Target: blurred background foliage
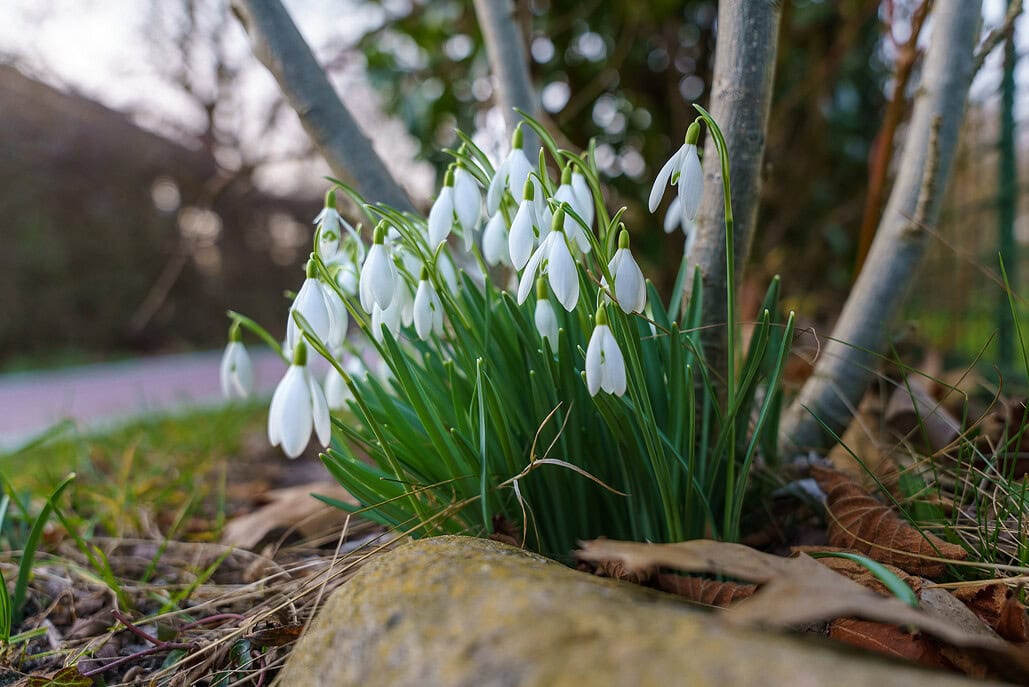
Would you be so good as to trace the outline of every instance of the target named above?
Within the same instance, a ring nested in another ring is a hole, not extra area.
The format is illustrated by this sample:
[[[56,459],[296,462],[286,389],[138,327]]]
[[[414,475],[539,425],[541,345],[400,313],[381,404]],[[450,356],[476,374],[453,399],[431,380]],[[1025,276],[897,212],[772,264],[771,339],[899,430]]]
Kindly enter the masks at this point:
[[[227,307],[239,308],[276,329],[282,322],[282,292],[296,288],[326,173],[296,119],[257,60],[225,0],[151,0],[137,22],[136,68],[151,72],[155,99],[110,109],[26,67],[24,57],[0,52],[0,105],[6,116],[0,135],[0,204],[10,248],[0,254],[0,369],[221,345]],[[832,325],[854,276],[872,161],[913,14],[925,0],[794,0],[784,2],[759,219],[741,304],[744,318],[752,314],[770,276],[783,273],[784,304],[822,332]],[[667,294],[683,249],[683,234],[661,232],[662,217],[646,212],[646,197],[657,169],[677,147],[694,114],[690,103],[708,104],[717,30],[716,1],[522,0],[515,4],[547,124],[566,148],[583,150],[593,137],[611,208],[625,205],[634,248],[648,276]],[[470,0],[306,0],[287,4],[348,104],[425,211],[449,158],[441,149],[457,145],[456,128],[472,133],[487,151],[499,157],[507,146],[474,10]],[[1000,290],[981,270],[996,268],[998,107],[995,82],[971,104],[954,175],[921,284],[906,311],[933,343],[970,360],[996,327]],[[903,119],[919,79],[917,50],[901,107],[895,147],[903,143]],[[1026,213],[1018,212],[1017,257],[1025,274],[1029,233]],[[940,274],[961,288],[938,289]],[[401,153],[388,149],[409,134]],[[1013,181],[1020,202],[1025,190]]]
[[[533,74],[548,121],[567,145],[581,150],[595,137],[599,165],[607,177],[612,203],[630,205],[627,225],[635,232],[634,245],[648,259],[648,275],[667,290],[681,255],[682,235],[663,236],[658,219],[643,213],[653,174],[673,150],[695,114],[689,103],[707,104],[713,65],[717,7],[713,1],[662,2],[537,0],[518,4],[518,18],[528,39]],[[870,147],[878,129],[891,67],[883,53],[878,0],[799,1],[784,3],[773,108],[767,151],[767,170],[752,268],[754,290],[789,262],[818,268],[792,272],[785,286],[794,300],[829,313],[849,286],[854,258],[854,231],[860,222]],[[420,143],[422,152],[441,171],[450,159],[438,151],[455,143],[454,128],[472,131],[488,126],[487,107],[492,96],[486,53],[468,2],[443,0],[412,6],[408,13],[366,35],[360,42],[370,77],[390,113],[400,117]]]

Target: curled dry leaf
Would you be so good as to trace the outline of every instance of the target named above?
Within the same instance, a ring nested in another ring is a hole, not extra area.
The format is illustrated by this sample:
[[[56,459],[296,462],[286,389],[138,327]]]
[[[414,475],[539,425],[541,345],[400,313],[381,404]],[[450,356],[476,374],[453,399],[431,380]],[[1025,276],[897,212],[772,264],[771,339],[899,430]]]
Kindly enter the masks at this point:
[[[222,537],[222,544],[250,549],[255,547],[270,534],[294,528],[303,536],[319,534],[326,529],[342,526],[347,517],[347,513],[314,498],[312,494],[324,495],[349,504],[358,505],[356,499],[335,482],[324,481],[273,490],[264,495],[265,504],[251,512],[233,519],[226,524]]]
[[[882,597],[857,583],[835,572],[803,553],[786,558],[760,552],[741,545],[707,540],[696,540],[672,544],[649,544],[608,540],[594,540],[583,543],[576,556],[587,561],[619,561],[629,569],[642,570],[655,566],[672,568],[688,572],[722,575],[763,585],[755,595],[738,603],[723,614],[730,622],[778,627],[795,626],[849,616],[902,625],[910,625],[957,646],[971,646],[1004,652],[1009,648],[1006,642],[957,628],[895,598]]]
[[[946,571],[946,563],[928,558],[964,560],[968,554],[962,547],[949,543],[930,533],[921,533],[888,507],[870,495],[855,481],[841,472],[820,466],[812,466],[812,476],[826,495],[826,507],[829,514],[828,532],[830,545],[857,551],[882,563],[895,566],[913,574],[931,578],[941,576]]]
[[[654,578],[655,586],[660,590],[677,595],[700,604],[718,607],[726,607],[735,602],[752,596],[757,591],[757,586],[753,584],[746,584],[728,581],[720,581],[690,576],[664,573],[658,575]]]
[[[864,566],[857,562],[849,559],[837,557],[821,557],[815,559],[821,564],[884,596],[893,596],[882,582]],[[914,591],[916,595],[920,593],[924,580],[919,577],[913,576],[892,565],[884,565],[888,570],[902,580]],[[807,554],[847,552],[847,550],[837,547],[795,546],[790,549],[795,553],[803,552]]]

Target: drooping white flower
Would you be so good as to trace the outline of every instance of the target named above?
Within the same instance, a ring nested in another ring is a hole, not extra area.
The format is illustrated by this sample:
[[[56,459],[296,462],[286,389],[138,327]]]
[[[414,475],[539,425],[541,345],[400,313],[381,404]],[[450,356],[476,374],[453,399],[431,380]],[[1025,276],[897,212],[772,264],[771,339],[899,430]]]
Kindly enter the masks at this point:
[[[579,281],[577,267],[571,255],[563,228],[565,214],[563,209],[559,209],[554,215],[551,231],[532,255],[527,264],[520,280],[517,298],[519,304],[524,302],[535,281],[537,271],[546,272],[551,290],[567,312],[573,310],[579,298]]]
[[[289,458],[297,458],[308,444],[313,429],[321,446],[328,446],[331,438],[331,428],[328,405],[322,389],[308,369],[306,345],[300,340],[294,350],[292,363],[273,394],[268,418],[268,437],[272,446],[280,446]]]
[[[537,331],[543,340],[548,341],[552,352],[557,352],[559,328],[556,315],[548,298],[548,291],[546,279],[540,278],[536,281],[537,299],[534,314],[534,320]]]
[[[643,312],[646,304],[646,283],[641,270],[629,250],[629,237],[627,232],[623,229],[619,235],[619,246],[608,265],[608,269],[614,281],[614,294],[620,308],[626,313]],[[602,281],[602,289],[607,287],[606,277]]]
[[[222,357],[220,365],[220,383],[223,397],[229,400],[240,399],[246,399],[253,392],[254,378],[252,364],[248,353],[242,342],[238,323],[234,323],[230,330],[229,339]]]
[[[595,216],[595,209],[593,196],[585,177],[578,169],[574,169],[571,178],[571,184],[578,200],[578,211],[588,226],[592,226]]]
[[[313,221],[317,226],[317,251],[320,258],[327,263],[332,261],[336,258],[341,246],[342,237],[341,229],[345,229],[356,242],[363,256],[363,249],[358,232],[339,213],[337,209],[335,189],[331,189],[326,193],[325,205]]]
[[[679,194],[680,206],[684,219],[692,221],[696,216],[703,190],[703,173],[696,145],[699,135],[699,124],[695,122],[688,128],[684,143],[660,170],[653,185],[649,199],[649,207],[652,212],[656,211],[668,183],[679,186]]]
[[[444,180],[444,185],[430,210],[428,218],[428,239],[430,248],[434,250],[439,244],[447,239],[455,221],[455,176],[453,168],[449,168],[446,173]]]
[[[360,300],[362,307],[370,315],[375,305],[382,309],[388,308],[393,299],[397,278],[396,270],[389,252],[384,244],[385,238],[385,227],[381,222],[375,231],[372,246],[368,252],[360,274],[359,289]]]
[[[489,266],[505,265],[511,265],[509,249],[509,235],[502,212],[497,211],[487,223],[483,233],[483,258]]]
[[[512,223],[511,229],[508,237],[508,245],[511,264],[517,269],[522,269],[528,261],[536,242],[539,237],[541,224],[535,208],[535,189],[531,182],[527,181],[524,186],[524,194]]]
[[[400,332],[402,317],[402,308],[400,304],[400,299],[395,298],[386,309],[382,309],[376,303],[373,307],[371,322],[371,326],[373,337],[378,341],[383,342],[383,327],[388,330],[393,338],[397,338]]]
[[[345,307],[331,287],[320,279],[315,261],[312,257],[307,264],[307,276],[290,308],[287,325],[285,348],[288,355],[292,352],[303,335],[292,313],[297,312],[307,321],[316,337],[327,345],[335,345],[342,342],[349,321]]]
[[[443,311],[441,302],[435,288],[429,280],[427,270],[423,269],[414,300],[414,329],[421,340],[428,340],[432,335],[441,336],[443,332]]]
[[[619,396],[625,393],[627,384],[624,358],[609,326],[604,306],[600,306],[596,314],[595,327],[587,347],[585,369],[587,386],[591,396],[595,396],[600,390]]]
[[[453,195],[454,211],[464,236],[465,249],[470,251],[472,244],[473,231],[477,228],[481,213],[482,199],[478,184],[473,176],[463,165],[459,163],[454,176],[454,188]]]
[[[682,218],[681,202],[677,194],[669,204],[663,223],[663,227],[666,234],[671,233],[677,228],[682,225]],[[684,232],[687,230],[684,227]]]
[[[325,399],[330,410],[343,410],[348,402],[353,396],[343,377],[335,366],[330,366],[325,378],[324,385]],[[352,378],[359,374],[368,372],[359,357],[351,356],[343,365],[344,371]]]
[[[571,185],[572,174],[570,166],[563,170],[561,183],[554,195],[554,199],[560,202],[565,203],[578,215],[585,220],[578,196]],[[564,224],[564,230],[568,237],[574,241],[580,252],[587,253],[591,250],[591,246],[583,228],[571,215],[566,213]]]
[[[509,190],[516,201],[521,201],[525,182],[532,170],[532,165],[523,150],[523,135],[520,123],[516,128],[512,138],[512,147],[507,157],[497,168],[487,191],[487,211],[489,215],[494,215],[499,209],[504,192]]]

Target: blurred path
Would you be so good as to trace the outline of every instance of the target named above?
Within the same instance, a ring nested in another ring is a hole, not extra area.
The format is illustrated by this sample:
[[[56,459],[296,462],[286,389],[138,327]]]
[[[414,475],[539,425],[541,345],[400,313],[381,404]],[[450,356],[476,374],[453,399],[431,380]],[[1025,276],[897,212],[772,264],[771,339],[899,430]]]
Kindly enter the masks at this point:
[[[194,407],[215,406],[224,403],[220,392],[219,367],[222,351],[171,355],[50,371],[13,373],[0,376],[0,449],[11,449],[63,420],[71,420],[82,430],[95,429],[145,415]],[[251,349],[257,396],[269,396],[287,367],[271,350]]]

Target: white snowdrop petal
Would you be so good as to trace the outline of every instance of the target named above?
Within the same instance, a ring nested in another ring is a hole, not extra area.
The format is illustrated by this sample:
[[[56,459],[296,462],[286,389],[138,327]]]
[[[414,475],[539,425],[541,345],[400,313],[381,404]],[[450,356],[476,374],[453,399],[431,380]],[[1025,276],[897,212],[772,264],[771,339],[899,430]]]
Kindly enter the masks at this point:
[[[311,400],[311,408],[312,418],[315,434],[322,447],[327,447],[331,440],[331,422],[328,404],[322,388],[317,382],[312,374],[305,367],[305,375]]]
[[[533,227],[535,220],[535,213],[531,201],[522,201],[513,221],[508,238],[508,245],[511,263],[517,269],[522,269],[530,258],[535,241]]]
[[[683,216],[686,220],[693,221],[696,217],[701,201],[703,190],[703,173],[696,146],[688,146],[682,164],[682,171],[679,183],[679,196],[681,200]]]
[[[510,257],[508,241],[508,234],[502,213],[497,212],[488,222],[483,233],[483,256],[486,262],[491,266],[510,263]]]
[[[475,229],[478,224],[481,208],[481,197],[477,184],[471,174],[459,167],[455,175],[454,198],[454,209],[460,225],[466,236],[466,249],[470,241],[470,232]]]
[[[601,387],[602,376],[603,372],[602,367],[602,351],[601,347],[602,341],[603,331],[609,328],[605,325],[598,325],[594,330],[589,341],[586,354],[585,367],[587,387],[591,396],[596,396]]]
[[[686,146],[684,145],[672,155],[660,170],[656,178],[649,197],[649,208],[651,212],[655,212],[658,206],[671,177],[672,173],[679,170],[681,157]]]
[[[272,439],[272,418],[277,419],[276,430],[278,442],[287,456],[294,458],[300,455],[309,441],[313,423],[310,392],[307,382],[305,366],[291,365],[275,391],[269,413],[269,438]]]
[[[227,400],[248,398],[253,389],[253,371],[251,361],[246,349],[241,341],[230,341],[227,345],[222,357],[220,365],[220,384],[223,395]]]
[[[545,299],[540,299],[536,304],[534,315],[534,321],[538,332],[542,339],[548,341],[553,352],[557,352],[558,340],[558,324],[555,313],[552,306],[549,301]]]
[[[641,270],[628,249],[623,248],[616,251],[616,257],[621,253],[621,259],[616,262],[613,258],[610,264],[615,267],[609,267],[614,280],[615,295],[622,310],[627,313],[642,312],[645,306],[646,298],[646,289],[645,280]]]
[[[665,233],[671,233],[682,224],[682,219],[681,202],[677,193],[669,205],[663,222],[663,226]]]
[[[396,285],[396,272],[391,259],[383,244],[375,244],[369,251],[361,275],[362,306],[370,313],[371,308],[365,304],[365,293],[366,287],[369,300],[384,309],[388,307],[392,301]]]
[[[556,232],[552,241],[548,257],[548,273],[551,290],[567,312],[573,310],[578,300],[579,292],[579,282],[577,269],[564,237],[560,232]]]
[[[433,320],[431,292],[432,286],[427,280],[421,280],[418,286],[414,301],[414,312],[413,316],[415,331],[421,340],[428,340],[431,336],[433,325]]]
[[[523,199],[525,183],[533,169],[533,167],[522,149],[517,148],[512,150],[507,160],[507,185],[516,201],[520,201]],[[541,189],[537,188],[533,190],[539,191]]]
[[[349,395],[349,390],[342,376],[334,366],[330,366],[324,381],[324,393],[327,405],[332,410],[343,410],[346,406]]]
[[[526,299],[535,284],[535,280],[536,274],[544,257],[546,256],[552,243],[552,237],[557,234],[553,234],[545,239],[531,256],[526,265],[520,281],[517,296],[517,300],[518,304],[522,304]]]
[[[619,347],[609,327],[605,327],[606,330],[601,341],[602,363],[603,371],[601,383],[601,388],[609,393],[620,396],[626,391],[626,376],[623,357]]]
[[[503,196],[503,194],[507,187],[508,171],[510,155],[497,168],[487,190],[487,195],[486,202],[488,214],[492,215],[496,213],[500,206]]]
[[[430,210],[428,221],[428,235],[430,247],[434,249],[449,236],[454,220],[454,187],[444,186],[437,199]]]
[[[579,212],[588,226],[592,226],[595,216],[594,200],[587,181],[584,175],[579,172],[573,172],[572,177],[572,187],[575,192],[579,205]]]

